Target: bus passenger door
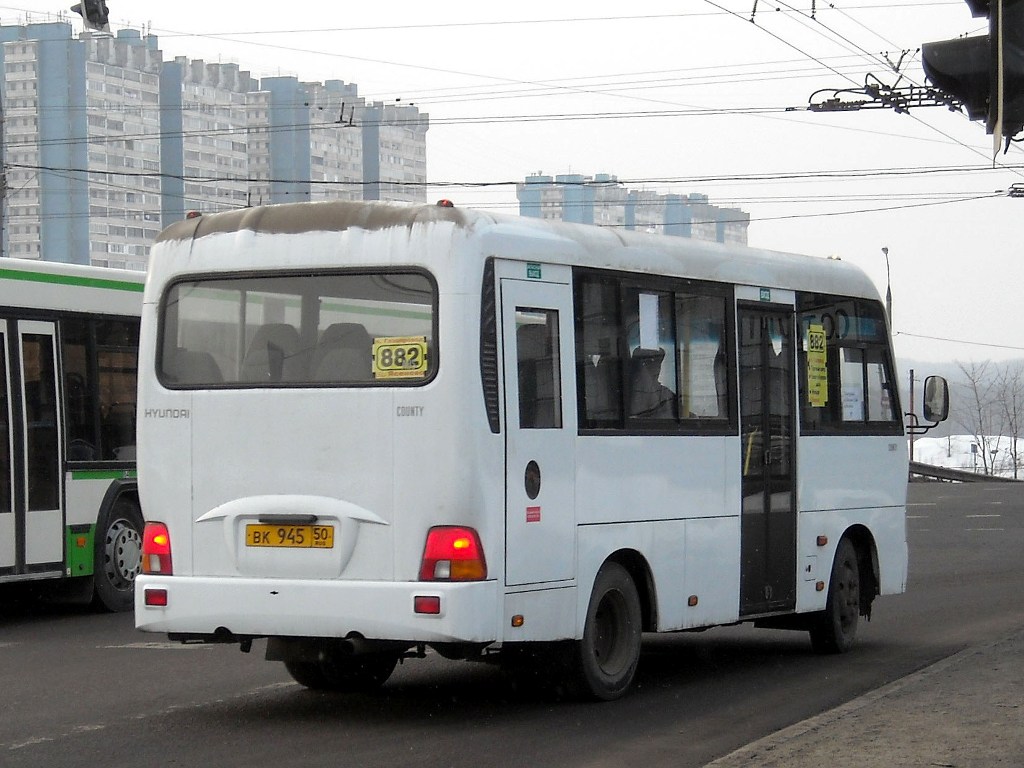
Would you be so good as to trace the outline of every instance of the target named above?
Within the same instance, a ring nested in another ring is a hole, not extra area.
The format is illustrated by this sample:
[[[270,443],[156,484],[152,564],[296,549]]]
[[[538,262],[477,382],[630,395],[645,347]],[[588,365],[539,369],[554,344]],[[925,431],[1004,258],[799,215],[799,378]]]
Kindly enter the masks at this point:
[[[738,314],[741,435],[742,439],[741,580],[740,615],[751,615],[795,609],[796,600],[796,525],[794,435],[795,412],[794,345],[793,312],[741,307]]]
[[[0,580],[3,576],[15,574],[17,564],[17,533],[18,529],[13,500],[13,444],[12,417],[10,393],[11,389],[11,375],[8,344],[7,321],[0,320]]]
[[[24,563],[26,572],[50,572],[63,569],[64,555],[64,524],[62,504],[62,482],[60,457],[62,428],[58,394],[56,331],[54,323],[35,321],[18,321],[21,434],[24,447],[19,458],[23,465],[20,499],[16,507],[24,516]]]
[[[504,279],[500,282],[506,435],[506,585],[532,584],[572,579],[575,571],[574,446],[576,432],[575,389],[573,378],[573,320],[571,286],[521,280]]]

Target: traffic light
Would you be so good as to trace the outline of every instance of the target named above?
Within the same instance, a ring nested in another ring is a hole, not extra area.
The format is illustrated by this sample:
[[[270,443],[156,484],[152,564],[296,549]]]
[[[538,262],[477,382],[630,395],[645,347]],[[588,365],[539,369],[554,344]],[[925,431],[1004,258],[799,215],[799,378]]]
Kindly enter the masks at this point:
[[[99,31],[109,32],[108,15],[108,10],[105,0],[81,0],[83,1],[71,7],[70,11],[80,14],[83,18],[86,27]]]
[[[997,121],[1002,121],[1001,130],[995,132],[1009,139],[1024,129],[1024,0],[1002,0],[1001,9],[992,39],[999,41],[1002,45],[993,51],[997,76],[1001,67],[1002,82],[1001,87],[996,93],[1003,100],[996,115],[990,114],[991,127],[989,129],[992,133]]]
[[[989,20],[989,35],[926,43],[922,47],[922,63],[926,76],[935,87],[962,103],[971,120],[985,120],[987,132],[996,135],[998,142],[1004,137],[1008,140],[1024,129],[1024,0],[966,0],[974,17],[987,16]]]

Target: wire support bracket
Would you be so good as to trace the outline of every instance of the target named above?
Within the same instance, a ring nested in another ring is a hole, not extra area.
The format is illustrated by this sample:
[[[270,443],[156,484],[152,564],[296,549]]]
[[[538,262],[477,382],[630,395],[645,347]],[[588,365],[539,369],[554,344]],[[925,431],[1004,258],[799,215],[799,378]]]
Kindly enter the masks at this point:
[[[891,109],[900,114],[908,113],[911,108],[941,106],[953,111],[960,111],[963,102],[935,88],[918,86],[892,87],[881,84],[868,83],[863,88],[823,89],[812,94],[806,109],[813,112],[833,112],[856,111],[864,109]],[[826,98],[820,98],[822,94],[832,94]]]

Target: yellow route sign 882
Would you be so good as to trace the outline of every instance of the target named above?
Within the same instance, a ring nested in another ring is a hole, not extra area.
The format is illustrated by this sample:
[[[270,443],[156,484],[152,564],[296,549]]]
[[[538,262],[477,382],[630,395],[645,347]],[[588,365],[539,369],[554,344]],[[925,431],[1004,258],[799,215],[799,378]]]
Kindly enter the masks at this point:
[[[828,380],[826,335],[823,325],[817,324],[810,324],[807,330],[807,384],[808,404],[813,407],[825,407],[828,402]]]
[[[428,351],[427,338],[423,336],[406,336],[404,337],[378,337],[374,339],[372,348],[373,362],[373,374],[375,379],[422,378],[427,375],[428,363]]]

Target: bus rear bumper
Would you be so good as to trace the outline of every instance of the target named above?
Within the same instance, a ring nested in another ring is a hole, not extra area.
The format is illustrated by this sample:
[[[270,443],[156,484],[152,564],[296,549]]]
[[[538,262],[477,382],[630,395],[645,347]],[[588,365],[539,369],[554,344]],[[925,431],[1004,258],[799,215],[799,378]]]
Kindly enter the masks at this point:
[[[485,643],[497,640],[495,606],[500,604],[496,581],[454,583],[440,582],[355,582],[139,575],[135,587],[135,623],[138,630],[179,635],[253,637],[273,636],[342,638],[354,635],[370,640],[393,640],[414,643],[454,642]]]

